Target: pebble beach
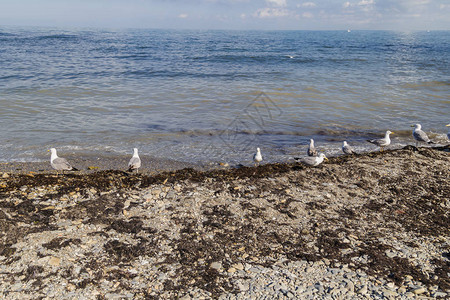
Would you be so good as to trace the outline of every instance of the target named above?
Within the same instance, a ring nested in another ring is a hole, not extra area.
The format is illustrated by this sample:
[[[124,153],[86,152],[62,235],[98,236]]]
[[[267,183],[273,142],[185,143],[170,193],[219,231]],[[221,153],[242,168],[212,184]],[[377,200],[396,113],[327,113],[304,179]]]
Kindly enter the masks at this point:
[[[118,170],[97,170],[59,175],[47,170],[28,172],[32,166],[6,171],[4,164],[0,176],[0,225],[1,233],[0,256],[0,298],[7,299],[427,299],[450,298],[450,171],[449,147],[419,148],[408,146],[402,149],[333,158],[317,167],[309,167],[296,163],[264,164],[260,166],[203,170],[189,168],[133,174]]]

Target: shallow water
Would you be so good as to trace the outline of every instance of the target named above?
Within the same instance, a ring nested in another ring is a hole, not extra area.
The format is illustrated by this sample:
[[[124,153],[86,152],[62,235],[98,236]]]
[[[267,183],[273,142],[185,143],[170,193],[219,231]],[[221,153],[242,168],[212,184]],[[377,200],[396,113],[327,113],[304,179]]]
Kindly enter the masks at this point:
[[[438,142],[445,143],[450,105],[450,31],[409,33],[380,31],[292,31],[280,32],[258,31],[76,30],[0,27],[0,125],[3,129],[0,139],[0,161],[39,161],[48,159],[47,149],[55,147],[62,153],[92,156],[132,154],[132,148],[138,147],[141,153],[156,157],[192,162],[226,161],[233,163],[250,163],[255,147],[261,147],[265,161],[284,161],[293,156],[304,155],[309,138],[315,138],[317,146],[330,155],[339,153],[342,140],[346,140],[360,151],[376,150],[374,146],[364,140],[382,135],[386,129],[394,131],[392,147],[413,143],[410,125],[418,123]]]

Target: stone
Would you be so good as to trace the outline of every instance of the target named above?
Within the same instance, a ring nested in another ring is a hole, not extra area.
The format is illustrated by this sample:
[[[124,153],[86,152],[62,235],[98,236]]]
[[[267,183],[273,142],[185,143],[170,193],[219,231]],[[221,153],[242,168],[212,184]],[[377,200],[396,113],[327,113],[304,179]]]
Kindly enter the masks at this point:
[[[423,287],[418,287],[414,289],[411,292],[415,294],[415,295],[419,295],[425,293],[426,291],[427,290]]]
[[[383,289],[382,292],[383,292],[383,296],[387,298],[392,297],[396,297],[398,294],[395,292],[387,289]]]
[[[2,174],[2,178],[9,178],[10,177],[8,173],[6,173],[6,172]]]
[[[61,262],[61,259],[57,257],[51,257],[48,262],[50,264],[48,265],[55,266],[59,266]]]
[[[230,267],[227,271],[228,273],[232,274],[236,272],[236,269],[234,267]]]
[[[222,263],[220,262],[212,262],[210,266],[210,268],[217,270],[223,269],[222,268]]]
[[[363,285],[357,292],[359,294],[366,294],[368,290],[367,285]]]
[[[393,258],[397,256],[396,253],[390,250],[387,250],[386,252],[386,256],[390,258]]]

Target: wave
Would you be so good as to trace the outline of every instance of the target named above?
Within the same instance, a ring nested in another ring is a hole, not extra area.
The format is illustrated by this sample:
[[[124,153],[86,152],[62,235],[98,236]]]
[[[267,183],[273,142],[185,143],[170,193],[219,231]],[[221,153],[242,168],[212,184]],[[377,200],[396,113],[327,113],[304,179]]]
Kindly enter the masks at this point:
[[[407,88],[416,89],[427,88],[442,87],[446,87],[450,86],[450,81],[425,81],[421,82],[413,83],[408,83],[402,84],[402,87]]]

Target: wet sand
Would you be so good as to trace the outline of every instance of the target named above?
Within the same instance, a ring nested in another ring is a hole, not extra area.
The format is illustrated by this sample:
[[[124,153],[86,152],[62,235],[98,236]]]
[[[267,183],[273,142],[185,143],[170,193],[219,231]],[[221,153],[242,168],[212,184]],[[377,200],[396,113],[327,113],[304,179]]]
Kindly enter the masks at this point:
[[[227,299],[270,298],[322,298],[333,293],[344,298],[409,298],[419,296],[447,298],[450,294],[450,147],[416,149],[408,145],[404,149],[333,158],[318,167],[308,167],[295,163],[201,171],[193,168],[144,174],[131,174],[116,170],[73,173],[57,176],[47,170],[29,173],[35,166],[5,175],[0,179],[0,223],[2,243],[0,247],[0,296],[5,299],[84,297],[89,298],[182,299],[215,298]]]

